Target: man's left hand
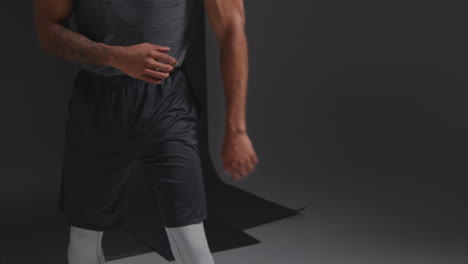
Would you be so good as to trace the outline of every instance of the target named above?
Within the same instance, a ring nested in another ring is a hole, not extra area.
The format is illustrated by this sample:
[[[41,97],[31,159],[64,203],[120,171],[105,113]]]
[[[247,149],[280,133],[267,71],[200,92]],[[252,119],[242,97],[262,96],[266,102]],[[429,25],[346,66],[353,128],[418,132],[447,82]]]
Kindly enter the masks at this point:
[[[224,139],[223,146],[222,155],[224,170],[231,174],[231,177],[236,181],[244,178],[253,171],[256,165],[259,161],[250,139],[246,132],[226,132]]]

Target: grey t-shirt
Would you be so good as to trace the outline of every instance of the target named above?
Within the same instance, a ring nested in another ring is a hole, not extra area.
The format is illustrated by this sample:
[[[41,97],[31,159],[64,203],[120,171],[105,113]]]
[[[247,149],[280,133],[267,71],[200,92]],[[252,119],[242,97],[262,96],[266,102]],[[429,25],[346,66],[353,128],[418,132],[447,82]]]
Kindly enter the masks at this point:
[[[77,31],[87,37],[94,41],[101,42],[109,45],[128,46],[145,42],[164,46],[168,46],[172,49],[166,53],[176,58],[179,66],[183,63],[189,43],[189,33],[190,19],[193,8],[193,0],[75,0],[74,11]],[[98,73],[106,76],[124,74],[115,67],[91,64],[81,64],[80,68]]]

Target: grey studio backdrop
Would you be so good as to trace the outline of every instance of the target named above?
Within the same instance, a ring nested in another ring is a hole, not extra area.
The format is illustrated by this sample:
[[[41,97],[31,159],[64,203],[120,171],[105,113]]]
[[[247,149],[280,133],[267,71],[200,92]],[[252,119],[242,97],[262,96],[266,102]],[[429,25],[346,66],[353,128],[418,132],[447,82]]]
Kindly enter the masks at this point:
[[[468,47],[466,5],[461,1],[372,1],[368,0],[350,1],[272,1],[246,1],[247,27],[250,51],[250,71],[247,126],[260,160],[257,170],[249,179],[235,185],[294,208],[306,204],[310,222],[302,227],[302,244],[291,243],[280,255],[288,255],[289,250],[300,256],[291,256],[290,263],[375,263],[466,263],[468,241],[466,175],[468,121],[467,92]],[[48,243],[51,230],[42,230],[40,226],[50,226],[50,221],[61,221],[52,217],[50,204],[43,204],[57,196],[62,151],[66,103],[76,67],[72,64],[45,54],[39,49],[32,25],[32,6],[30,1],[14,1],[0,10],[2,88],[0,92],[1,127],[0,206],[0,257],[7,263],[30,263],[29,251],[48,253],[52,247],[65,249],[66,245]],[[218,52],[212,32],[207,31],[206,41],[207,91],[211,158],[221,179],[230,184],[228,176],[222,171],[220,155],[224,125],[224,100],[218,66]],[[309,259],[301,258],[306,250],[317,253]]]

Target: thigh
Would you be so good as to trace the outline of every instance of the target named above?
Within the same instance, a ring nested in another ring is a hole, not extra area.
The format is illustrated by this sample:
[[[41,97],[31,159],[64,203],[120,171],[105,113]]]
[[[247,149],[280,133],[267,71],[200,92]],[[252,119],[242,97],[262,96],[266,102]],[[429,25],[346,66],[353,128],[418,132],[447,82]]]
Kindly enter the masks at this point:
[[[182,226],[195,223],[202,221],[207,218],[206,200],[204,182],[201,164],[198,149],[182,140],[169,139],[161,142],[142,153],[138,160],[158,202],[163,222],[166,227],[171,227]]]
[[[126,185],[135,163],[135,153],[124,144],[114,139],[99,138],[95,133],[83,133],[82,127],[68,123],[65,139],[65,149],[63,159],[61,193],[61,210],[67,211],[69,224],[82,228],[98,230],[106,230],[114,228],[123,221],[127,208],[126,193]]]
[[[127,181],[135,162],[135,153],[131,141],[127,138],[128,130],[126,125],[128,120],[125,91],[123,86],[119,86],[103,81],[102,77],[80,72],[75,82],[73,93],[69,106],[68,118],[66,124],[60,203],[61,209],[66,211],[71,225],[88,229],[101,230],[107,230],[122,222],[126,207],[125,190]]]

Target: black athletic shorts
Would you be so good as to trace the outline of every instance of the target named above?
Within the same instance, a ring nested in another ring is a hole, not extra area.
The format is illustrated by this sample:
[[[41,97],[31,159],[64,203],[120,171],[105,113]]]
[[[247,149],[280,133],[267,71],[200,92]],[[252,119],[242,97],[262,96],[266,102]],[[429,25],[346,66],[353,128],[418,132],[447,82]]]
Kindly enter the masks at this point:
[[[67,220],[70,225],[87,229],[103,231],[120,228],[124,225],[127,211],[126,185],[133,166],[141,166],[153,192],[157,198],[163,224],[167,227],[183,226],[206,220],[207,210],[203,176],[199,154],[197,125],[200,117],[200,104],[193,92],[187,75],[183,67],[176,67],[162,83],[157,85],[125,75],[106,76],[80,69],[75,77],[72,95],[69,99],[60,189],[59,210],[66,212]]]

